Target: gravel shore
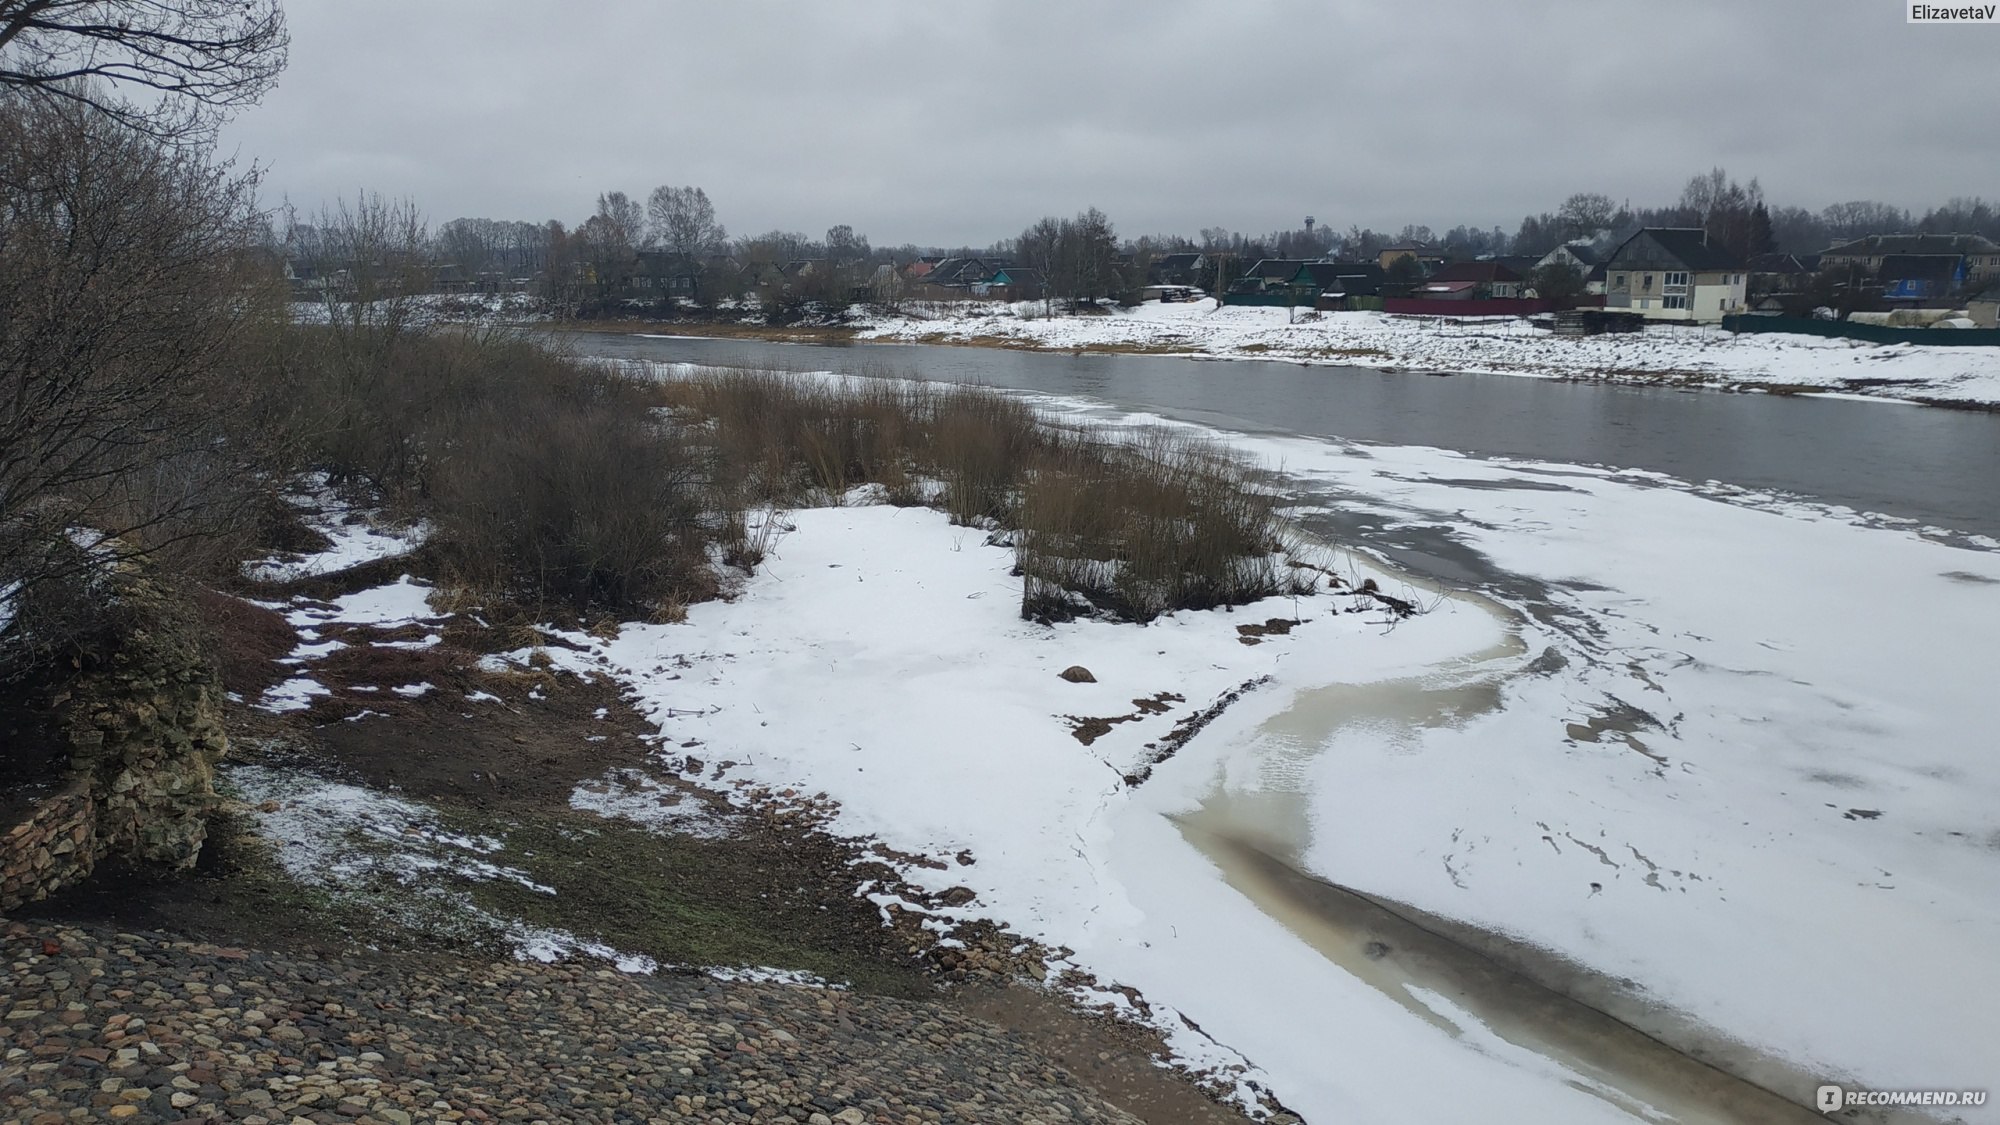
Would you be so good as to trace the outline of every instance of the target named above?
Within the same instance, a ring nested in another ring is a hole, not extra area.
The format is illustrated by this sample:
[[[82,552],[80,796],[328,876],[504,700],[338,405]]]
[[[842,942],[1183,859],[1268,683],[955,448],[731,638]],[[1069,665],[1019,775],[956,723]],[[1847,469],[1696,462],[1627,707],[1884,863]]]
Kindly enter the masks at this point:
[[[0,939],[0,1118],[39,1125],[82,1120],[407,1125],[412,1122],[805,1122],[811,1125],[946,1122],[1135,1122],[1080,1089],[1069,1074],[990,1025],[930,1005],[823,989],[676,975],[630,976],[597,965],[496,963],[435,958],[314,957],[241,950],[92,927],[12,922]]]

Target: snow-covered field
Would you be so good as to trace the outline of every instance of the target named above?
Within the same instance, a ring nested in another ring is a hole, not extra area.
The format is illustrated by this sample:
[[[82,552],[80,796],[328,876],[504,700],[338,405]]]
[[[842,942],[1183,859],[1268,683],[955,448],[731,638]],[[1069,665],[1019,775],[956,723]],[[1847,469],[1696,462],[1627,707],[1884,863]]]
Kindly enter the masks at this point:
[[[1313,948],[1309,923],[1269,909],[1202,840],[1231,831],[1335,883],[1500,933],[1633,984],[1632,1001],[1703,1044],[1745,1042],[1782,1075],[1871,1087],[1984,1087],[1998,1041],[2000,780],[1984,710],[2000,639],[2000,558],[1783,499],[1731,503],[1650,474],[1477,460],[1444,451],[1284,439],[1240,440],[1313,491],[1457,535],[1504,571],[1545,582],[1550,600],[1537,608],[1409,590],[1394,573],[1352,554],[1337,565],[1433,604],[1428,614],[1397,624],[1353,600],[1328,596],[1169,617],[1147,627],[1085,622],[1046,627],[1020,621],[1010,553],[926,510],[869,506],[796,511],[772,556],[735,601],[696,605],[683,625],[634,625],[565,659],[622,676],[672,745],[696,741],[737,780],[829,794],[841,804],[833,826],[942,863],[909,871],[928,890],[969,887],[978,897],[944,916],[997,918],[1057,948],[1104,983],[1137,987],[1183,1060],[1268,1087],[1309,1120],[1461,1120],[1468,1106],[1508,1106],[1508,1120],[1706,1119],[1683,1104],[1533,1045],[1534,1036],[1417,982],[1372,982]],[[1123,779],[1178,722],[1266,675],[1136,789]],[[1305,625],[1246,646],[1236,626],[1297,615]],[[1086,718],[1118,720],[1087,745],[1075,735]],[[1056,674],[1080,663],[1097,681],[1071,684]]]
[[[1398,317],[1376,312],[1327,312],[1294,325],[1286,309],[1236,306],[1217,309],[1212,299],[1189,303],[1152,303],[1103,315],[1043,317],[1040,303],[973,305],[943,316],[874,317],[864,321],[861,339],[939,343],[984,339],[1049,349],[1126,348],[1161,353],[1441,371],[1745,388],[1819,389],[1827,392],[1970,403],[2000,403],[2000,348],[1885,345],[1779,334],[1735,335],[1717,328],[1650,326],[1644,333],[1561,339],[1513,318]]]

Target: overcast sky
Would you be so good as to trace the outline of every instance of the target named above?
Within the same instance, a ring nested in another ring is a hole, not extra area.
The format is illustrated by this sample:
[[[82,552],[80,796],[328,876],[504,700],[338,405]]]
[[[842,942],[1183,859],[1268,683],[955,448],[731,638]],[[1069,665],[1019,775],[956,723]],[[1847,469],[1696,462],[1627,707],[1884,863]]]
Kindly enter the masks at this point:
[[[1333,226],[1515,225],[1584,189],[1639,205],[1671,201],[1689,176],[1719,163],[1740,178],[1759,177],[1772,201],[1810,206],[1865,197],[1919,209],[1954,195],[2000,196],[2000,26],[1907,26],[1899,0],[1567,0],[1369,0],[876,0],[704,0],[288,0],[292,61],[275,92],[228,127],[226,145],[268,168],[267,197],[305,206],[362,188],[414,198],[434,225],[458,216],[580,221],[605,189],[642,197],[659,183],[702,185],[733,234],[851,224],[877,244],[988,244],[1044,215],[1101,206],[1124,236],[1220,226],[1256,233],[1295,226],[1308,213]]]

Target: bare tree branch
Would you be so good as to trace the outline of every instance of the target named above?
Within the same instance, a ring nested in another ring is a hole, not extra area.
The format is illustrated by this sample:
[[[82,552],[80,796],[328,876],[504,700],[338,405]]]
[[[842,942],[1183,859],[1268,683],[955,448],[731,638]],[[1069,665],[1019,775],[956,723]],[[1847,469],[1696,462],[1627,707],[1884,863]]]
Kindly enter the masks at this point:
[[[234,109],[257,102],[273,84],[286,63],[289,36],[279,0],[0,0],[0,87],[83,105],[156,137],[202,135]]]

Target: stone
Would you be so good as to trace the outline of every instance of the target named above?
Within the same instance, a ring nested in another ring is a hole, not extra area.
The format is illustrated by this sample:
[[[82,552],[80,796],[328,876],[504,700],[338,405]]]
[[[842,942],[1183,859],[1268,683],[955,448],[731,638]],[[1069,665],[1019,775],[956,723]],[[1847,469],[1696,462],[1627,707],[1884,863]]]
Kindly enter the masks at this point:
[[[1059,675],[1061,679],[1073,683],[1097,683],[1096,677],[1086,668],[1080,665],[1073,665],[1063,670]]]

